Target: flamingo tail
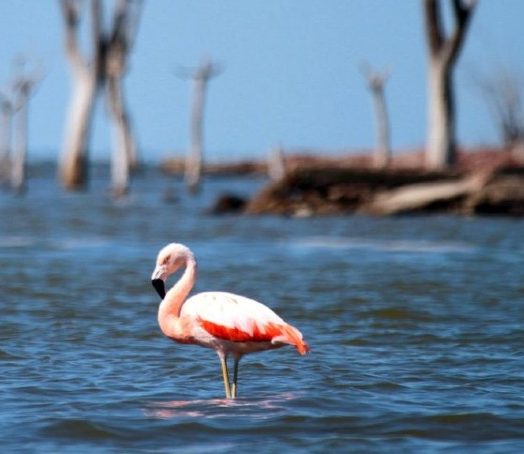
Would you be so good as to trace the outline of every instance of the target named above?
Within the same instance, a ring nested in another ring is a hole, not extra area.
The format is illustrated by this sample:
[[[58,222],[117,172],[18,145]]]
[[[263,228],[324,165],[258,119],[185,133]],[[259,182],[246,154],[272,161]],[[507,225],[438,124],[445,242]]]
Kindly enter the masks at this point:
[[[310,348],[308,344],[304,341],[302,335],[299,330],[290,325],[279,326],[280,334],[272,339],[272,343],[282,342],[288,344],[293,345],[302,356],[309,352]]]
[[[199,321],[202,327],[210,334],[218,338],[234,342],[254,342],[269,341],[274,344],[280,343],[292,345],[296,348],[301,355],[305,355],[310,350],[308,345],[303,339],[301,332],[297,329],[289,324],[273,323],[269,323],[262,325],[255,324],[250,332],[238,327],[231,327],[200,319]]]

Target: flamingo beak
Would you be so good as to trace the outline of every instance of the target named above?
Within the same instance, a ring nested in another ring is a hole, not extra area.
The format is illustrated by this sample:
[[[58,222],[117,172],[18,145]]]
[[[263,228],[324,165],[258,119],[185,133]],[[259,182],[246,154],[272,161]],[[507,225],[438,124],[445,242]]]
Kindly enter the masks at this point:
[[[154,271],[152,275],[151,280],[153,286],[159,295],[162,300],[163,300],[166,294],[165,287],[165,269],[162,265],[154,269]]]
[[[166,294],[165,289],[164,281],[161,279],[153,279],[152,282],[152,284],[155,289],[159,295],[162,300],[163,300]]]

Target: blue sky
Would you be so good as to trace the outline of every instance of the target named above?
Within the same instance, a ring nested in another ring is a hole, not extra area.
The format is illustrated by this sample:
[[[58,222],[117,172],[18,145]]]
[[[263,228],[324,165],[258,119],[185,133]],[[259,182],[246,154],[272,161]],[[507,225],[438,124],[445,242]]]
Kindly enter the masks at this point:
[[[420,0],[145,0],[143,14],[129,72],[126,78],[127,96],[143,156],[155,160],[174,152],[182,153],[188,142],[189,83],[173,76],[176,65],[194,66],[207,54],[226,66],[225,72],[211,82],[206,113],[205,141],[208,159],[213,160],[249,157],[263,158],[270,147],[280,143],[284,148],[316,148],[332,152],[348,149],[370,149],[375,141],[370,97],[358,67],[365,60],[377,69],[389,68],[392,74],[385,90],[391,117],[393,147],[398,150],[421,146],[426,139],[426,103],[425,94],[426,60]],[[58,2],[49,0],[5,0],[0,3],[0,87],[9,81],[13,57],[21,53],[44,63],[47,75],[31,101],[30,120],[30,152],[33,157],[55,157],[61,146],[64,120],[69,94],[69,74],[63,51],[63,31]],[[480,0],[457,72],[459,141],[467,145],[497,143],[498,137],[484,103],[469,79],[477,71],[493,73],[501,66],[523,72],[524,33],[522,27],[524,4],[521,0]],[[107,157],[110,141],[107,117],[103,100],[98,106],[91,145],[95,158]]]

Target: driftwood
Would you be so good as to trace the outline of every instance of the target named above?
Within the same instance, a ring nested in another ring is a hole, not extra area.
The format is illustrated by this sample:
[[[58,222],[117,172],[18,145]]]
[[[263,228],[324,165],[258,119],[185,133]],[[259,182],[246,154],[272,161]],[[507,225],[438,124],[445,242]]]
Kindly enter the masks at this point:
[[[468,214],[497,215],[524,216],[524,167],[516,167],[514,168],[504,168],[497,170],[481,189],[473,194],[465,203],[464,211]]]
[[[477,178],[471,177],[452,182],[439,182],[425,183],[405,186],[394,190],[377,194],[371,202],[363,207],[360,211],[374,214],[387,215],[406,213],[411,213],[423,210],[428,210],[439,205],[442,209],[444,206],[451,207],[453,203],[460,201],[479,190],[483,183]]]
[[[290,216],[336,215],[357,213],[381,215],[390,215],[416,213],[490,214],[524,216],[524,166],[515,162],[503,167],[487,167],[466,173],[455,171],[426,171],[419,169],[389,169],[381,170],[373,168],[298,168],[293,170],[282,180],[270,183],[251,199],[244,211],[249,214],[276,214]]]
[[[435,172],[404,170],[382,170],[370,168],[312,167],[310,168],[297,168],[291,171],[281,180],[271,183],[253,198],[246,207],[246,212],[250,214],[265,214],[269,213],[296,216],[320,214],[348,214],[358,211],[364,206],[372,201],[377,193],[395,189],[402,186],[435,181],[455,181],[460,176],[455,172]]]

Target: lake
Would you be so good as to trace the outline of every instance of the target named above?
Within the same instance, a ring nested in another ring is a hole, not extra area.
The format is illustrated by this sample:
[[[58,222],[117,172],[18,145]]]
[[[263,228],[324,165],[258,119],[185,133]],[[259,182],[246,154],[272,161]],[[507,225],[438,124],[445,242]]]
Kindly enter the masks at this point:
[[[181,182],[150,169],[136,177],[130,196],[116,202],[107,196],[104,172],[95,172],[90,193],[72,194],[59,190],[50,171],[37,171],[24,198],[0,194],[0,274],[1,278],[0,371],[0,442],[2,452],[74,453],[151,452],[159,453],[296,452],[458,452],[501,453],[524,451],[524,220],[500,218],[463,218],[450,216],[378,218],[360,216],[308,218],[213,216],[206,213],[215,198],[226,191],[248,196],[264,185],[264,180],[247,178],[205,180],[203,192],[196,198],[186,196]],[[174,343],[162,335],[155,319],[159,300],[149,281],[157,251],[168,242],[183,242],[196,253],[200,276],[195,291],[225,290],[260,300],[302,331],[312,350],[303,358],[291,347],[245,356],[240,365],[239,400],[225,401],[218,359],[212,350]]]

